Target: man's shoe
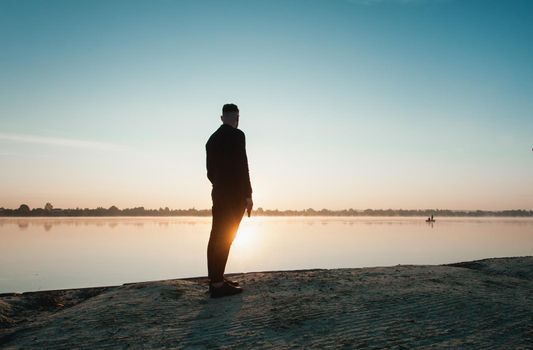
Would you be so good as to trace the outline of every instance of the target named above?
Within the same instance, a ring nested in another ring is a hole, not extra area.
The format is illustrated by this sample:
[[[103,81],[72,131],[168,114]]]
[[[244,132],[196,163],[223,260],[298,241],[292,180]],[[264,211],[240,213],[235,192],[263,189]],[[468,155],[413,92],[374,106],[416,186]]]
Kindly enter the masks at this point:
[[[239,287],[239,282],[227,279],[224,277],[223,281],[231,286],[235,287]],[[209,292],[210,294],[213,288],[213,287],[210,281],[209,283]]]
[[[230,280],[225,278],[224,277],[224,282],[225,282],[230,285],[234,287],[238,287],[239,286],[239,282]]]
[[[226,282],[224,282],[222,286],[217,288],[211,285],[209,289],[211,298],[218,298],[226,296],[229,296],[241,293],[244,290],[240,287],[233,286]]]

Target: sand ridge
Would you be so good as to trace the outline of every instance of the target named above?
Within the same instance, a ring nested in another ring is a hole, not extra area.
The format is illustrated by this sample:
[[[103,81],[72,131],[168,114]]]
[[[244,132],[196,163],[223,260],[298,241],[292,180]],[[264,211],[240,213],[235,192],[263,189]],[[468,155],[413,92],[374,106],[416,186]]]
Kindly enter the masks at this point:
[[[120,286],[17,294],[0,296],[0,348],[12,349],[176,348],[298,348],[429,349],[530,349],[533,342],[533,257],[491,259],[448,265],[377,267],[373,268],[245,273],[234,276],[246,289],[242,295],[219,299],[208,299],[206,279],[171,280],[128,284]]]

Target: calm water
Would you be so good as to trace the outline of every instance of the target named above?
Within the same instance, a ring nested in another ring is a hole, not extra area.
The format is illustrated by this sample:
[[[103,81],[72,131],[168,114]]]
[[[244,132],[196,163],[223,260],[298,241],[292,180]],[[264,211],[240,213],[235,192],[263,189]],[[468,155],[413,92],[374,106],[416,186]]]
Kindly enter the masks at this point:
[[[423,218],[273,218],[244,218],[228,262],[227,272],[378,266],[402,264],[439,264],[493,257],[533,255],[533,219],[469,218],[440,218],[432,225],[425,223]],[[121,284],[130,282],[206,275],[205,251],[210,229],[211,218],[151,218],[0,218],[1,253],[0,258],[0,292],[26,291]]]

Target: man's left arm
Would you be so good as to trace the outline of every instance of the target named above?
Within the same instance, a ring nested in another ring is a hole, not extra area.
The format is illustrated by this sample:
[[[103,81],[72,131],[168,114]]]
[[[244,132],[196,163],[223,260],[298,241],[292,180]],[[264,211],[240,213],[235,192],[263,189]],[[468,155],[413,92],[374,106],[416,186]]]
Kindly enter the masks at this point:
[[[243,176],[241,180],[243,181],[242,185],[244,186],[244,193],[246,200],[246,210],[249,217],[250,217],[251,211],[253,207],[252,192],[251,181],[250,181],[248,161],[247,157],[246,148],[245,134],[242,132],[241,150],[242,162],[242,174]]]

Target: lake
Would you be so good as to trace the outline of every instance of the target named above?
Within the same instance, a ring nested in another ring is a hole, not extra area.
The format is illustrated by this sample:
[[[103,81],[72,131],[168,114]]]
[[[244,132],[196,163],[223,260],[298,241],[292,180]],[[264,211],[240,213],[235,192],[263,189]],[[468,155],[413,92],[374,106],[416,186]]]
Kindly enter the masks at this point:
[[[494,257],[533,255],[533,218],[438,218],[434,224],[429,224],[419,217],[245,217],[231,252],[226,272],[241,272],[322,268],[349,268],[406,264],[440,264]],[[0,218],[1,253],[0,258],[0,293],[113,285],[131,282],[201,276],[206,276],[206,249],[212,218],[194,217],[108,217],[102,218]]]

